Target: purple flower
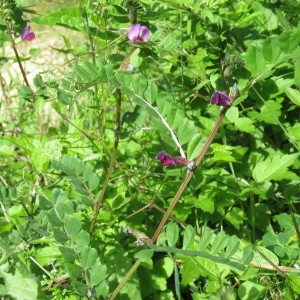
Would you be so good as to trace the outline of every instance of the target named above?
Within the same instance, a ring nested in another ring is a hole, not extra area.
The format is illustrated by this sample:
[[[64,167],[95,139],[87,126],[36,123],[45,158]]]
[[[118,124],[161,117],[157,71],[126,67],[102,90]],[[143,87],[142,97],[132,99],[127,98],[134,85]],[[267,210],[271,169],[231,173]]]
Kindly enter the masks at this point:
[[[22,41],[23,40],[32,41],[35,37],[35,36],[34,32],[30,32],[30,27],[28,24],[23,30],[21,34]]]
[[[231,101],[228,96],[224,93],[220,91],[216,91],[211,97],[210,102],[219,106],[229,106],[231,105]]]
[[[160,162],[163,166],[168,165],[175,164],[174,159],[165,152],[163,151],[161,151],[157,156],[157,160],[160,161]]]
[[[181,165],[189,166],[191,163],[189,160],[183,157],[178,156],[172,157],[165,152],[163,151],[161,151],[157,156],[157,160],[164,166],[168,165],[172,165],[176,166]]]
[[[149,40],[150,34],[148,29],[146,26],[142,26],[139,24],[134,24],[130,29],[128,33],[128,37],[133,43],[137,43],[140,41],[146,42]]]

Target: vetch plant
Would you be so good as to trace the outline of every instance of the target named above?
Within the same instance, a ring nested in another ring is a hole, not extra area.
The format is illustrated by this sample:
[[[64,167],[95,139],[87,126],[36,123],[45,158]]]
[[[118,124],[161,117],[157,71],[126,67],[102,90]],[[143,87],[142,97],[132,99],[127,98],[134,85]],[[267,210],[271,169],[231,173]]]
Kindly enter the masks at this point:
[[[118,295],[123,299],[176,299],[197,298],[260,299],[264,298],[299,299],[299,269],[293,268],[300,258],[299,209],[299,127],[297,113],[299,109],[300,67],[298,56],[300,36],[298,22],[299,8],[281,5],[276,8],[262,0],[256,0],[254,4],[244,0],[233,2],[216,0],[216,6],[202,7],[195,1],[152,1],[128,0],[122,5],[106,5],[100,1],[81,1],[73,6],[60,2],[60,6],[29,20],[21,18],[12,0],[0,2],[3,49],[0,78],[1,102],[1,142],[0,211],[1,232],[0,297],[19,299],[45,299],[78,298],[112,299]],[[33,41],[33,35],[26,23],[44,25],[49,34],[39,37],[38,46],[43,54],[47,49],[47,60],[39,62],[39,54],[15,39]],[[59,41],[60,47],[47,47],[52,25],[62,26],[64,44]],[[241,35],[245,14],[253,34]],[[21,65],[16,76],[6,76],[12,64]],[[150,33],[141,24],[154,24],[149,45]],[[124,28],[131,28],[130,33],[124,43]],[[17,46],[26,46],[18,56]],[[30,248],[30,261],[23,263],[27,256]],[[34,52],[37,59],[30,61]]]

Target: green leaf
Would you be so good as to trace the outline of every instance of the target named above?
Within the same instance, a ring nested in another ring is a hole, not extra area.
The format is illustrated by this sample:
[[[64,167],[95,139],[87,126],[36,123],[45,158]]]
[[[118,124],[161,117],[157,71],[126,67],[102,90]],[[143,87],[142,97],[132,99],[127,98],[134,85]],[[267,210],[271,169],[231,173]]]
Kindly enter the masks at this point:
[[[299,90],[300,88],[300,58],[297,58],[294,63],[295,67],[294,75],[295,83]],[[299,98],[297,99],[299,100],[298,103],[300,102]]]
[[[74,68],[75,74],[76,74],[76,78],[77,82],[81,83],[90,82],[92,78],[88,72],[84,67],[80,65],[76,65]]]
[[[285,92],[289,99],[295,104],[299,106],[300,106],[300,93],[299,91],[289,87],[284,87]]]
[[[44,210],[48,210],[52,208],[53,208],[53,204],[46,198],[42,196],[39,196],[39,205],[40,209]]]
[[[282,114],[282,106],[281,104],[277,102],[272,100],[267,100],[269,101],[265,101],[264,105],[261,108],[261,112],[259,117],[257,118],[262,122],[264,122],[268,124],[278,124],[278,119]]]
[[[182,255],[191,257],[198,256],[211,260],[216,263],[219,263],[227,265],[227,266],[235,268],[239,270],[244,270],[245,268],[242,264],[235,262],[230,261],[226,258],[218,256],[216,256],[206,253],[198,251],[188,250],[178,249],[173,247],[159,246],[153,244],[149,244],[148,247],[149,247],[155,251],[162,252],[169,252],[178,254],[182,254]]]
[[[34,85],[38,88],[41,88],[44,84],[42,77],[40,74],[38,74],[34,77],[33,81]]]
[[[130,86],[132,81],[133,75],[127,71],[117,71],[116,74],[116,79],[119,83],[121,86],[122,87],[128,87]]]
[[[285,247],[281,245],[278,245],[274,247],[274,252],[277,256],[282,257],[284,257],[286,252],[285,249]]]
[[[266,65],[262,49],[258,47],[254,46],[251,45],[247,50],[245,57],[245,61],[248,68],[251,72],[252,73],[252,77],[255,77],[262,74],[266,69]]]
[[[269,246],[273,246],[277,244],[277,238],[275,234],[271,232],[267,232],[266,235],[265,233],[262,239],[264,246],[269,247]]]
[[[38,147],[34,149],[31,155],[31,158],[32,164],[35,169],[38,173],[42,173],[46,171],[47,170],[50,163],[50,159],[46,151],[43,147]]]
[[[0,33],[0,40],[6,42],[7,42],[11,41],[10,36],[9,34],[2,31]]]
[[[69,239],[68,235],[64,232],[56,228],[51,229],[53,230],[53,235],[55,240],[60,243],[64,243],[68,241]]]
[[[96,286],[100,284],[101,282],[105,280],[105,278],[107,275],[107,267],[99,262],[100,261],[96,261],[96,262],[90,269],[90,282],[92,286]]]
[[[187,151],[187,155],[190,160],[192,160],[196,158],[200,153],[201,150],[205,144],[207,139],[202,135],[202,134],[198,133],[194,135],[193,136],[191,140],[188,145]]]
[[[130,57],[130,63],[132,66],[137,68],[138,67],[142,64],[143,60],[142,56],[138,54],[140,54],[140,50],[138,47],[132,54]]]
[[[82,230],[77,234],[75,236],[75,241],[78,252],[80,253],[82,249],[90,244],[90,237],[89,233],[83,230]]]
[[[74,263],[70,263],[68,262],[64,264],[66,265],[65,266],[67,270],[70,277],[70,279],[75,280],[79,278],[83,273],[83,268],[78,265]]]
[[[241,209],[237,207],[233,207],[226,215],[226,220],[232,224],[238,229],[241,227],[245,219],[245,214],[244,210]]]
[[[184,111],[180,108],[178,108],[175,104],[171,104],[167,113],[167,115],[166,117],[169,124],[173,130],[177,129],[184,121],[185,120],[185,116]]]
[[[34,93],[34,91],[29,87],[21,84],[18,88],[18,97],[23,100],[28,101],[30,101],[31,95],[35,94]]]
[[[287,286],[291,288],[297,295],[300,295],[300,279],[298,274],[289,274],[285,281]]]
[[[242,261],[240,262],[244,265],[249,265],[252,260],[254,256],[254,253],[251,245],[247,245],[243,250]]]
[[[57,203],[55,205],[56,212],[60,218],[61,219],[65,219],[63,218],[67,215],[71,215],[73,213],[74,209],[71,201],[57,201]]]
[[[273,264],[278,265],[279,263],[278,257],[271,251],[263,247],[259,246],[257,246],[257,250],[263,254],[264,255],[262,255],[256,251],[254,254],[254,256],[253,261],[257,263],[258,264],[270,264],[269,260],[270,262],[271,261]],[[267,260],[263,257],[266,257],[268,260]]]
[[[77,218],[73,216],[69,215],[66,215],[64,219],[65,226],[66,232],[69,236],[75,236],[82,228],[81,221]]]
[[[164,116],[168,115],[169,112],[171,107],[172,107],[172,105],[174,110],[173,101],[173,97],[169,94],[165,92],[160,92],[158,95],[156,100],[159,112]]]
[[[213,151],[214,155],[213,160],[216,161],[230,162],[234,162],[237,160],[231,155],[233,151],[229,151],[234,148],[226,145],[223,145],[215,143],[216,144],[212,144],[211,147]]]
[[[198,246],[198,251],[205,250],[208,245],[209,245],[211,240],[213,236],[212,234],[212,230],[206,226],[202,228],[201,238],[199,243]]]
[[[261,299],[265,293],[267,288],[264,286],[250,281],[246,281],[241,284],[238,289],[238,293],[239,299],[243,300],[256,299]]]
[[[61,258],[61,253],[59,250],[57,245],[53,244],[52,245],[48,247],[38,248],[35,255],[35,259],[37,260],[39,264],[43,266],[47,266],[54,261]]]
[[[109,288],[108,284],[106,282],[102,282],[95,288],[96,294],[96,295],[98,298],[99,299],[106,299],[108,298]],[[142,299],[139,297],[137,297],[137,299]]]
[[[266,39],[263,44],[263,53],[265,60],[269,62],[270,63],[276,63],[281,53],[281,48],[280,50],[278,38],[277,36],[271,36]]]
[[[80,299],[81,298],[83,298],[83,296],[86,296],[88,292],[88,286],[84,283],[80,281],[74,280],[72,280],[71,283],[71,285],[79,295],[81,295]]]
[[[62,246],[60,246],[59,249],[62,254],[63,257],[66,262],[68,262],[73,263],[77,257],[77,256],[74,250],[70,248]]]
[[[134,74],[132,79],[132,83],[135,93],[137,93],[139,95],[143,95],[144,92],[147,88],[148,83],[146,77],[140,74]]]
[[[195,133],[195,127],[194,123],[186,118],[183,118],[180,123],[178,129],[178,138],[181,145],[183,145],[190,141],[193,136]]]
[[[216,236],[212,244],[210,254],[214,254],[217,253],[222,250],[226,247],[229,241],[229,239],[226,235],[224,231],[220,231]]]
[[[150,101],[148,102],[152,103],[156,100],[158,93],[158,89],[156,84],[152,82],[148,82],[147,88],[145,92],[144,91],[144,95],[147,101]]]
[[[287,171],[288,167],[294,164],[299,155],[298,153],[294,153],[296,154],[285,155],[281,157],[278,154],[272,157],[268,157],[265,161],[258,162],[253,171],[253,177],[256,182],[260,183],[272,180],[294,179],[298,179],[298,176],[291,172]]]
[[[90,248],[92,247],[85,246],[81,251],[81,263],[82,267],[86,270],[88,269],[95,264],[98,254],[97,250],[94,248]]]
[[[144,249],[138,252],[134,255],[134,258],[139,259],[141,259],[142,262],[146,262],[152,258],[154,251],[150,249]]]
[[[23,275],[17,270],[16,270],[14,275],[4,272],[1,268],[0,270],[1,274],[5,281],[6,293],[10,295],[16,299],[23,300],[27,300],[29,299],[34,300],[39,298],[37,298],[38,292],[38,285],[34,279],[26,277]]]
[[[184,231],[183,236],[183,249],[188,249],[192,246],[194,245],[195,234],[195,230],[191,225],[187,225],[187,226]]]
[[[166,238],[169,246],[175,246],[178,240],[179,236],[179,229],[177,224],[172,222],[170,223],[168,223],[166,229]]]
[[[212,213],[215,211],[215,205],[214,200],[211,196],[210,190],[209,192],[208,192],[204,194],[199,195],[199,197],[194,204],[196,208],[199,208],[205,212]]]
[[[300,40],[299,30],[294,30],[292,31],[286,31],[282,33],[279,37],[279,46],[283,52],[287,53],[291,53],[295,48],[299,46]]]
[[[106,253],[108,257],[106,263],[108,270],[108,274],[117,278],[123,278],[126,274],[127,270],[129,270],[132,266],[131,258],[130,260],[127,256],[127,254],[122,246],[121,248],[119,243],[114,243],[114,246],[107,245]],[[140,286],[138,283],[138,278],[133,274],[133,280],[128,281],[122,291],[121,296],[124,292],[124,294],[128,295],[128,299],[142,299],[141,294]]]
[[[50,209],[50,210],[46,212],[47,220],[48,218],[49,224],[50,224],[55,227],[61,226],[62,225],[62,221],[61,220],[58,216],[55,210],[54,209]]]
[[[232,256],[236,253],[238,249],[240,244],[240,240],[236,237],[238,236],[232,235],[234,236],[230,236],[226,250],[225,255],[226,258],[230,258]]]
[[[32,21],[38,24],[45,25],[60,25],[69,28],[84,28],[84,22],[78,7],[69,7],[67,8],[63,8],[58,10],[54,10],[47,14],[36,18],[33,18]]]

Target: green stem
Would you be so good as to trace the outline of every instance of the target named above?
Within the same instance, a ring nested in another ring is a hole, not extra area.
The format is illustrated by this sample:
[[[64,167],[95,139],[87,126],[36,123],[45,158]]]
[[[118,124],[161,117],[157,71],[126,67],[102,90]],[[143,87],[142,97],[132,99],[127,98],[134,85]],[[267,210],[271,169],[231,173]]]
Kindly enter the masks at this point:
[[[116,131],[115,139],[109,166],[107,172],[104,184],[100,195],[96,203],[94,214],[90,228],[90,234],[92,234],[95,228],[96,221],[99,214],[100,209],[103,203],[105,194],[107,189],[110,178],[114,167],[119,141],[119,133],[121,121],[121,91],[118,89],[116,89],[116,118],[115,133]]]
[[[142,259],[138,259],[135,263],[127,273],[126,275],[115,290],[114,291],[108,299],[109,300],[111,300],[115,298],[118,294],[129,279],[134,273],[140,265],[142,261],[140,260]]]

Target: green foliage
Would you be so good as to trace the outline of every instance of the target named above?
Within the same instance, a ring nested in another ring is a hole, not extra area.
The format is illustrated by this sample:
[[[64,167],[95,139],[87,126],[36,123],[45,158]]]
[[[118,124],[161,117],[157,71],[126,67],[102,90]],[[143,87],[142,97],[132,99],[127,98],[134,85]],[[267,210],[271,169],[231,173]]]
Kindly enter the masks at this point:
[[[69,1],[61,3],[42,1],[46,5],[22,7],[16,1],[4,0],[0,3],[1,48],[0,150],[1,158],[0,191],[0,296],[6,299],[107,299],[111,296],[121,299],[299,299],[300,232],[299,202],[300,130],[299,120],[300,92],[300,44],[299,7],[294,1],[190,1],[186,0],[158,1]],[[204,158],[192,173],[190,181],[181,194],[180,187],[188,171],[185,166],[162,166],[155,158],[162,149],[172,156],[180,156],[195,161],[204,148]],[[216,90],[229,94],[233,100],[218,131],[220,108],[208,101]],[[150,29],[150,41],[133,44],[127,37],[128,30],[135,22]],[[179,202],[171,211],[171,217],[154,243],[151,238],[164,214],[177,193]],[[37,37],[31,42],[21,39],[20,34],[27,23]]]

